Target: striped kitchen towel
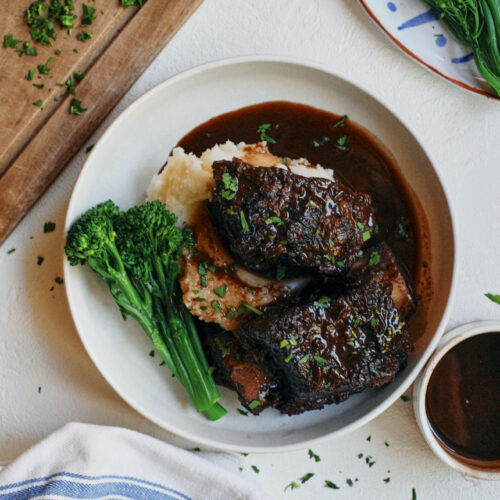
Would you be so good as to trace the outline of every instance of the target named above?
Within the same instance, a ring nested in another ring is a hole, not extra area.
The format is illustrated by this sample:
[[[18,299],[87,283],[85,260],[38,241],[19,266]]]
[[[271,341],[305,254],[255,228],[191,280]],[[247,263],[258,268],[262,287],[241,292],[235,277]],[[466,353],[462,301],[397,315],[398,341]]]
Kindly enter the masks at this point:
[[[0,470],[0,500],[51,499],[63,500],[69,499],[212,500],[264,500],[268,498],[258,487],[194,454],[140,433],[122,428],[69,423],[24,453],[11,464]]]

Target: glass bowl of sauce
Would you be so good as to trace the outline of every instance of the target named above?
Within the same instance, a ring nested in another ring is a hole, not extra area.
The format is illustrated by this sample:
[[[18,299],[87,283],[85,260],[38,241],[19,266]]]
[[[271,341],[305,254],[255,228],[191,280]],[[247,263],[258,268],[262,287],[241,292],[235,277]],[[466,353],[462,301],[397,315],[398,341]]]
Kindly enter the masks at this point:
[[[414,388],[414,408],[417,422],[424,437],[434,453],[446,463],[460,472],[481,479],[500,480],[500,322],[477,322],[454,329],[444,336],[438,348],[416,381]]]

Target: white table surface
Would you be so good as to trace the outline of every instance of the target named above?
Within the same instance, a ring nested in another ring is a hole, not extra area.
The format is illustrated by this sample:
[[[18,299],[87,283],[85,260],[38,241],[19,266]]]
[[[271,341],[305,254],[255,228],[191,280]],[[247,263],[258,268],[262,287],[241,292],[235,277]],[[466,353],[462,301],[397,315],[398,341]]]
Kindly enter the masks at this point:
[[[365,86],[390,103],[412,127],[433,158],[453,200],[459,229],[459,283],[449,327],[480,319],[500,319],[500,307],[482,297],[485,292],[500,293],[500,271],[498,250],[500,243],[500,103],[468,93],[436,77],[405,56],[380,33],[355,0],[206,0],[110,115],[88,144],[94,143],[110,123],[133,100],[158,83],[179,72],[211,60],[249,54],[277,54],[314,60]],[[101,376],[88,357],[73,326],[62,285],[54,284],[55,277],[62,275],[63,220],[68,197],[85,157],[84,148],[0,249],[0,461],[7,462],[47,434],[69,421],[125,426],[188,448],[194,446],[156,427],[125,404]],[[285,454],[258,455],[212,454],[208,457],[262,485],[274,498],[369,498],[411,499],[411,487],[415,487],[418,499],[500,499],[500,484],[469,479],[448,468],[431,453],[416,427],[411,404],[399,400],[386,412],[353,434],[313,448],[322,459],[317,464],[307,457],[307,450]],[[311,471],[315,476],[296,490],[284,492],[284,486]],[[58,224],[55,233],[43,234],[43,223],[50,220]],[[357,454],[371,455],[376,463],[370,468]],[[323,488],[326,478],[340,486],[339,491]],[[351,488],[346,484],[346,478],[359,479]],[[41,267],[36,264],[38,255],[46,258]],[[249,465],[256,465],[261,473],[255,474]]]

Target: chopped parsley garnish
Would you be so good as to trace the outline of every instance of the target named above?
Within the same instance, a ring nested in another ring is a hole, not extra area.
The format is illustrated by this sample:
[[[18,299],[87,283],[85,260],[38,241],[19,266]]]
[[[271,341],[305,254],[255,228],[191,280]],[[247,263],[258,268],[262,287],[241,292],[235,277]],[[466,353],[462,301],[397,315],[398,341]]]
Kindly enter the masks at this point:
[[[30,69],[32,70],[29,70],[25,77],[26,80],[29,81],[33,80],[35,74],[35,70],[34,69]]]
[[[222,312],[222,308],[220,304],[217,300],[215,300],[211,302],[211,306],[215,311],[219,313]]]
[[[33,105],[41,108],[43,104],[43,102],[39,99],[31,104],[33,104]]]
[[[318,355],[314,355],[314,358],[318,363],[323,364],[327,363],[327,360]]]
[[[364,229],[364,224],[358,221],[357,223],[357,227],[362,230]]]
[[[70,113],[76,115],[80,115],[88,109],[81,106],[81,101],[75,98],[72,98],[70,104]]]
[[[379,253],[380,252],[374,251],[370,254],[369,262],[369,266],[373,266],[378,264],[380,261],[381,257]]]
[[[230,350],[228,346],[224,345],[218,337],[215,337],[215,342],[221,353],[221,355],[223,358],[228,355],[230,354]]]
[[[221,192],[221,196],[225,199],[230,200],[234,199],[235,196],[238,189],[237,181],[237,177],[233,177],[227,172],[223,174],[222,179],[225,189]]]
[[[40,385],[38,388],[38,393],[40,394],[42,389]]]
[[[314,300],[314,305],[317,306],[321,307],[323,308],[327,306],[330,300],[330,298],[326,296],[324,296],[319,299],[315,301]]]
[[[412,500],[417,500],[417,496],[415,488],[412,488]]]
[[[262,315],[262,311],[249,304],[246,302],[242,302],[240,307],[242,306],[245,308],[258,315]]]
[[[315,474],[313,473],[306,473],[305,475],[300,478],[301,483],[303,484],[312,478]]]
[[[85,151],[86,155],[87,154],[94,148],[95,144],[91,144],[93,145],[88,146]]]
[[[370,442],[371,440],[371,435],[369,435],[366,439],[366,441]]]
[[[325,480],[325,482],[324,487],[336,490],[340,489],[340,487],[331,481],[329,480]]]
[[[227,310],[227,316],[231,319],[235,319],[236,315],[236,309],[233,307],[232,307]]]
[[[375,328],[375,327],[378,323],[378,319],[376,318],[371,318],[370,323],[371,327],[374,328]]]
[[[279,343],[280,348],[283,348],[289,345],[289,341],[287,339],[283,339],[282,341],[281,339],[280,345]]]
[[[225,285],[218,287],[214,288],[214,292],[219,296],[223,298],[226,295],[227,291],[227,285]]]
[[[127,8],[137,5],[141,7],[148,1],[146,0],[121,0],[121,5]]]
[[[298,363],[301,364],[302,364],[306,363],[309,359],[309,354],[307,354],[301,358]]]
[[[363,242],[364,242],[368,241],[371,237],[370,231],[364,231],[362,235]]]
[[[314,459],[315,462],[319,462],[321,461],[320,457],[316,454],[310,449],[309,448],[308,453],[309,458]]]
[[[294,346],[297,346],[297,342],[295,338],[293,337],[292,336],[289,340],[290,344]]]
[[[279,282],[280,281],[285,277],[286,273],[286,267],[284,266],[279,266],[277,267],[276,278]]]
[[[322,146],[328,142],[330,141],[330,137],[324,136],[319,140],[313,140],[313,143],[314,147],[318,147]]]
[[[94,20],[96,19],[96,14],[95,16],[96,9],[85,4],[82,4],[83,11],[81,24],[83,25],[81,26],[86,26],[91,25]]]
[[[16,48],[18,43],[22,42],[21,41],[13,38],[12,34],[6,34],[8,35],[4,35],[3,43],[3,47],[6,48]]]
[[[203,276],[207,274],[206,267],[206,263],[204,262],[200,262],[198,268],[198,273]]]
[[[44,260],[44,257],[40,256],[38,256],[37,259],[37,265],[40,266],[41,266]]]
[[[400,237],[404,240],[406,240],[409,236],[408,232],[405,226],[401,223],[399,223],[398,226],[398,233]]]
[[[346,483],[347,483],[349,487],[352,487],[353,486],[353,482],[352,479],[348,478],[346,479]]]
[[[375,369],[370,367],[370,372],[374,373],[373,374],[378,376],[379,375],[380,375],[379,371]]]
[[[251,465],[252,470],[257,474],[260,472],[259,468],[257,466],[253,465]]]
[[[44,84],[39,84],[33,83],[35,84],[31,84],[35,87],[39,89],[43,89],[44,88]]]
[[[390,481],[390,477],[386,477],[388,478],[383,479],[384,484],[385,483],[389,483]]]
[[[245,411],[239,408],[237,410],[239,414],[240,414],[244,416],[248,416],[248,412]]]
[[[63,280],[62,278],[58,276],[58,277],[55,278],[55,283],[59,284],[63,284]]]
[[[342,136],[337,139],[336,148],[341,151],[346,151],[348,150],[348,146],[346,146],[346,144],[347,136]]]
[[[242,228],[244,232],[248,231],[249,229],[248,223],[247,223],[245,215],[243,211],[244,210],[240,210],[240,219]]]
[[[334,127],[344,127],[345,123],[348,118],[347,114],[346,116],[345,114],[341,119],[334,124]]]
[[[490,300],[500,305],[500,295],[496,295],[489,293],[485,294],[485,296]]]
[[[390,445],[386,440],[384,443],[386,447],[389,447]]]
[[[266,225],[270,225],[275,224],[278,226],[280,226],[284,224],[280,217],[274,216],[269,218],[265,220]]]
[[[16,250],[16,248],[13,248],[9,250],[8,249],[7,254],[11,254],[15,252]]]
[[[77,39],[82,42],[85,42],[93,37],[93,33],[88,31],[82,31],[82,32],[78,34]]]
[[[154,357],[155,353],[154,349],[153,351],[152,349],[149,353],[150,358],[151,357]]]
[[[287,363],[292,359],[293,355],[292,351],[285,359],[285,361],[284,359],[285,363]]]
[[[53,222],[46,222],[45,224],[44,222],[43,232],[45,233],[49,233],[54,231],[56,227],[56,224]]]
[[[252,410],[253,410],[262,404],[261,401],[257,400],[252,400],[248,405],[248,407]]]
[[[401,397],[400,395],[400,399],[405,402],[406,402],[410,401],[410,397],[406,395],[402,395]]]
[[[259,135],[261,141],[266,141],[271,144],[276,144],[276,140],[275,140],[268,135],[267,132],[271,127],[271,124],[267,123],[266,124],[262,124],[257,128],[257,132]]]
[[[358,459],[361,459],[363,457],[363,453],[359,453],[357,456]]]

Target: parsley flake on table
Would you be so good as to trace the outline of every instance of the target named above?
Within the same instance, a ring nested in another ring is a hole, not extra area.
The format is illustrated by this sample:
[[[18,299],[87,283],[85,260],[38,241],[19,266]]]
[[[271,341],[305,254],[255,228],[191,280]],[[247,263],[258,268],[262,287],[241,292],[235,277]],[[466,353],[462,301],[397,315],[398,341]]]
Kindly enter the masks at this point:
[[[324,487],[337,490],[341,488],[330,480],[325,480],[325,482]]]
[[[300,478],[301,483],[303,484],[312,478],[315,474],[313,473],[306,473],[305,475]]]
[[[31,47],[31,46],[30,42],[26,41],[27,42],[24,42],[22,47],[21,49],[17,49],[15,50],[19,53],[19,57],[21,57],[24,55],[31,56],[33,57],[38,55],[38,53],[36,49]]]
[[[40,266],[41,266],[44,261],[44,257],[40,256],[38,256],[37,259],[37,265]]]
[[[390,477],[386,477],[388,478],[383,479],[384,484],[385,483],[389,483],[390,481]]]
[[[267,123],[263,124],[261,124],[257,129],[257,134],[258,132],[261,141],[266,141],[270,144],[276,144],[276,140],[269,136],[267,133],[271,127],[271,124]]]
[[[38,107],[41,108],[42,108],[43,102],[39,99],[36,101],[32,102],[33,105]]]
[[[251,465],[252,470],[257,474],[259,474],[260,471],[258,467],[254,465]]]
[[[26,80],[29,81],[33,80],[35,74],[35,70],[34,69],[30,69],[32,70],[29,70],[25,77]]]
[[[312,449],[310,449],[309,448],[308,453],[309,458],[314,459],[315,462],[320,462],[321,460],[321,459],[318,455],[314,453]]]
[[[485,296],[490,300],[495,303],[500,305],[500,295],[495,295],[490,293],[486,293]]]
[[[8,249],[7,254],[11,254],[15,252],[16,250],[16,248],[13,248],[9,250]]]
[[[53,222],[48,221],[50,222],[44,222],[43,231],[45,233],[49,233],[54,231],[56,227],[56,224]]]
[[[348,478],[347,477],[346,482],[350,488],[351,487],[352,487],[354,483],[353,483],[352,479]]]
[[[58,276],[58,277],[55,278],[55,281],[56,283],[61,285],[62,283],[63,285],[63,280],[62,278]]]
[[[294,481],[293,481],[287,485],[284,490],[285,492],[289,487],[292,490],[300,487],[300,485]]]

